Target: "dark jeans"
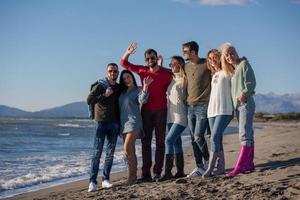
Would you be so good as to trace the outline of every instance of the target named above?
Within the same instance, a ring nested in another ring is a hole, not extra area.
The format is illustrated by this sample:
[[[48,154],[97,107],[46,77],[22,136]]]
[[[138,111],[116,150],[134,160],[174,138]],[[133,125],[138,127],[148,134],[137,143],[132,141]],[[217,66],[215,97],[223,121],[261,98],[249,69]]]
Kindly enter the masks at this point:
[[[112,167],[116,143],[119,131],[119,125],[116,123],[101,122],[97,122],[96,127],[96,135],[94,141],[94,150],[91,165],[90,182],[95,182],[93,183],[97,184],[97,177],[99,169],[99,165],[101,156],[103,149],[105,138],[107,139],[106,151],[106,155],[103,170],[103,175],[102,180],[109,180],[110,176],[110,172]]]
[[[153,134],[153,130],[155,130],[156,145],[155,158],[155,164],[153,168],[153,173],[156,174],[161,174],[164,160],[165,148],[165,142],[166,122],[167,110],[157,111],[147,111],[143,110],[142,112],[143,122],[143,126],[145,134],[145,135],[142,139],[142,158],[143,162],[142,173],[142,177],[150,177],[151,175],[150,168],[151,170],[152,162],[152,151],[151,146]]]

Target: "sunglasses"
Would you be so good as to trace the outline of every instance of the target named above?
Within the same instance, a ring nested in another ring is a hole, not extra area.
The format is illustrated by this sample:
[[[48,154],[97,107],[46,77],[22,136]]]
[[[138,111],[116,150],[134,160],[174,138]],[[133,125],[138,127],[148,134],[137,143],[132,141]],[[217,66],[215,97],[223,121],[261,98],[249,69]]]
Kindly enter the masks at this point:
[[[146,60],[144,61],[154,60],[157,58],[155,57],[149,57],[144,59]]]
[[[108,70],[109,73],[118,73],[118,70]]]
[[[175,65],[179,65],[177,63],[175,64],[170,63],[169,66],[171,68],[177,66]]]

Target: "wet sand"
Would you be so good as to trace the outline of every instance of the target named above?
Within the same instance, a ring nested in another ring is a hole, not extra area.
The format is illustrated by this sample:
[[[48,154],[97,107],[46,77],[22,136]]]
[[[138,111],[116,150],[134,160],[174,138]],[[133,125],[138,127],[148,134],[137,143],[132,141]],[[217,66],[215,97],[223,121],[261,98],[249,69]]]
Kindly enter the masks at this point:
[[[112,183],[115,185],[109,189],[101,189],[101,185],[96,192],[87,193],[88,180],[79,181],[49,188],[16,196],[8,199],[15,200],[65,199],[81,200],[86,199],[107,199],[111,200],[116,199],[162,199],[166,200],[177,199],[283,199],[300,199],[300,122],[275,122],[273,123],[260,123],[264,128],[255,131],[255,162],[256,168],[254,172],[247,174],[242,174],[232,178],[221,176],[204,179],[200,177],[188,178],[184,178],[156,183],[142,183],[130,186],[126,186],[126,182],[127,172],[116,173],[112,175]],[[238,135],[237,134],[224,136],[224,144],[227,172],[234,167],[239,151],[239,147]],[[185,149],[185,173],[189,173],[195,167],[192,148]]]

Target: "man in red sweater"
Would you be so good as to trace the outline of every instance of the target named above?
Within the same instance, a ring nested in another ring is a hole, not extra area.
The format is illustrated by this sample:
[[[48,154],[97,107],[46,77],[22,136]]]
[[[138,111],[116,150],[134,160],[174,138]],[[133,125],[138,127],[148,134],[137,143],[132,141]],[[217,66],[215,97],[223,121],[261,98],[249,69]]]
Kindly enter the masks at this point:
[[[146,50],[144,54],[146,66],[133,64],[128,61],[130,55],[135,53],[137,47],[137,43],[131,43],[125,52],[121,59],[120,63],[124,68],[133,72],[139,75],[141,79],[142,84],[145,77],[151,77],[153,81],[148,89],[149,95],[147,103],[143,105],[142,110],[143,126],[145,135],[142,139],[142,160],[143,158],[142,176],[141,180],[145,182],[154,180],[157,181],[161,176],[162,169],[164,160],[165,148],[165,134],[166,126],[167,104],[166,94],[167,88],[170,83],[172,79],[171,71],[164,68],[158,65],[158,58],[156,50],[150,49]],[[152,157],[151,152],[152,134],[154,129],[155,131],[156,144],[155,159],[155,164],[153,168],[154,175],[152,179],[151,175]]]

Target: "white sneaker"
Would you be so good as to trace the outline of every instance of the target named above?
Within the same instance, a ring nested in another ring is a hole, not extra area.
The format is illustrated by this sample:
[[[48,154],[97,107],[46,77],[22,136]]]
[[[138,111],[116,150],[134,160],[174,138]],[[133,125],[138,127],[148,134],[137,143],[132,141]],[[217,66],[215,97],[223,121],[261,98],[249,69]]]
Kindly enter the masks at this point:
[[[191,173],[186,176],[188,177],[192,177],[201,176],[205,171],[203,169],[196,167]]]
[[[102,182],[102,188],[109,188],[113,186],[109,181],[110,180],[105,180],[103,181]]]
[[[92,192],[96,191],[96,184],[92,182],[90,182],[89,185],[88,192]]]

